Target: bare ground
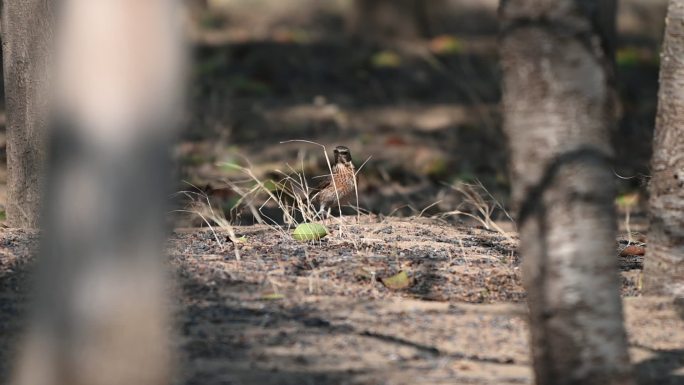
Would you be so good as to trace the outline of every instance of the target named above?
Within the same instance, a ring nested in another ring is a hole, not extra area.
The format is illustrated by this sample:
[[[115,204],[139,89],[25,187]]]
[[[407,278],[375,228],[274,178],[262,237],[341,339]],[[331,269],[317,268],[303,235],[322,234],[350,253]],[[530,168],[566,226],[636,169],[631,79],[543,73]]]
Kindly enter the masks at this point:
[[[480,228],[460,226],[423,218],[384,218],[362,217],[359,224],[350,216],[342,222],[330,221],[331,235],[316,243],[295,242],[286,232],[263,226],[237,227],[236,243],[229,241],[227,233],[218,231],[218,241],[212,231],[194,229],[174,231],[169,242],[170,266],[176,281],[171,296],[175,302],[179,364],[173,380],[177,384],[520,384],[532,383],[523,290],[520,282],[519,259],[515,250],[517,238]],[[635,369],[641,384],[684,384],[684,325],[682,308],[673,306],[670,299],[639,297],[642,260],[637,256],[616,256],[621,276],[627,326]],[[0,379],[7,379],[14,343],[22,329],[31,263],[30,253],[37,239],[36,234],[15,230],[1,230],[0,245]],[[389,289],[380,280],[404,270],[410,278],[410,286],[403,289]],[[236,260],[236,244],[241,258]]]

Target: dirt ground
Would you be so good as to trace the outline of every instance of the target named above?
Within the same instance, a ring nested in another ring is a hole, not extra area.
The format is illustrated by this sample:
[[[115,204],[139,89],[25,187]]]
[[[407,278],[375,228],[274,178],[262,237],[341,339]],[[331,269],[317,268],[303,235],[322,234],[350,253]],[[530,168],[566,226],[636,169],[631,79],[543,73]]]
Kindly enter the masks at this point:
[[[311,244],[293,240],[287,231],[265,226],[236,227],[237,242],[230,242],[227,232],[193,229],[174,231],[168,242],[169,264],[175,284],[170,296],[174,302],[179,365],[174,377],[174,384],[318,384],[532,384],[523,290],[521,286],[515,235],[425,218],[382,218],[363,216],[358,224],[355,217],[329,220],[330,236]],[[616,268],[620,270],[630,350],[640,384],[684,384],[684,324],[682,308],[675,308],[669,299],[640,297],[639,280],[643,260],[637,255],[619,255],[616,248]],[[30,254],[37,240],[36,234],[15,230],[0,231],[0,380],[8,378],[13,346],[22,329],[32,264]],[[381,281],[402,271],[409,276],[408,287],[398,288]]]

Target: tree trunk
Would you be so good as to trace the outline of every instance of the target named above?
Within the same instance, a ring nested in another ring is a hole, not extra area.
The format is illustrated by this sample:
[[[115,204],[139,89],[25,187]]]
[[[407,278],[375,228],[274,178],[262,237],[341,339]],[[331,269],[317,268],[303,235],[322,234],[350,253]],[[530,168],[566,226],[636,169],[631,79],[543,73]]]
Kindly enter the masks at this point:
[[[425,36],[428,32],[426,1],[420,0],[355,0],[349,20],[349,28],[353,34],[363,39],[381,42],[391,42],[399,40],[414,40]]]
[[[644,290],[650,294],[660,294],[684,297],[684,94],[684,65],[682,61],[684,54],[684,0],[670,0],[668,10],[661,62],[659,98],[651,166],[652,176],[650,183],[650,211],[651,221],[648,237],[648,250],[644,268]]]
[[[603,1],[599,8],[594,1],[574,0],[537,1],[533,0],[503,0],[501,4],[504,130],[509,138],[512,165],[513,197],[519,210],[520,251],[522,255],[524,284],[528,293],[532,353],[537,384],[630,384],[630,368],[625,331],[623,327],[615,244],[614,186],[610,163],[612,152],[609,135],[612,75],[609,55],[612,42],[609,32],[614,29],[615,1]]]
[[[183,53],[174,2],[166,0],[62,0],[61,5],[55,59],[54,103],[52,109],[60,120],[50,121],[50,146],[41,240],[36,277],[35,309],[12,382],[16,385],[118,385],[139,384],[162,385],[168,383],[170,363],[169,316],[162,254],[164,234],[163,223],[171,187],[168,160],[170,145],[178,119]]]
[[[47,65],[51,32],[48,1],[42,0],[9,0],[3,2],[2,27],[5,91],[7,122],[7,165],[8,169],[7,184],[8,189],[6,206],[7,224],[11,227],[36,227],[38,222],[46,152],[46,102]]]

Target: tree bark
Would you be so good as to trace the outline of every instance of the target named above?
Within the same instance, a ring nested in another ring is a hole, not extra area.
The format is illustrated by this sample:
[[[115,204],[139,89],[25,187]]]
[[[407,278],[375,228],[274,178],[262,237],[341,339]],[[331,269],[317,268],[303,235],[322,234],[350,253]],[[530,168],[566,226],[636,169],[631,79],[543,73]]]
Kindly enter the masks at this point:
[[[533,0],[503,0],[501,4],[504,130],[510,142],[514,201],[519,209],[520,252],[523,258],[523,277],[528,296],[532,351],[537,384],[630,384],[630,366],[623,323],[615,249],[615,193],[610,165],[612,151],[609,135],[612,78],[610,53],[614,26],[615,1],[602,1],[599,7],[594,1],[576,0],[537,1]]]
[[[352,9],[349,20],[349,28],[353,34],[363,39],[381,42],[390,42],[398,40],[414,40],[425,36],[428,32],[426,1],[420,0],[355,0]]]
[[[8,226],[28,228],[37,227],[40,209],[40,202],[46,153],[47,96],[45,92],[46,88],[51,30],[49,1],[41,0],[10,0],[3,3],[2,20],[4,75],[7,122],[7,165],[8,169],[6,213]]]
[[[11,384],[17,385],[90,385],[167,384],[170,376],[171,347],[168,304],[164,299],[166,273],[163,266],[164,218],[171,189],[169,159],[169,150],[179,118],[184,53],[175,2],[166,0],[62,0],[60,6],[56,42],[52,109],[55,119],[49,122],[49,157],[36,278],[35,305]]]
[[[648,237],[649,244],[644,269],[644,289],[647,293],[684,297],[684,94],[684,40],[684,0],[670,0],[668,9],[661,61],[659,98],[652,158],[651,162],[652,178],[650,182],[650,211],[651,221]]]

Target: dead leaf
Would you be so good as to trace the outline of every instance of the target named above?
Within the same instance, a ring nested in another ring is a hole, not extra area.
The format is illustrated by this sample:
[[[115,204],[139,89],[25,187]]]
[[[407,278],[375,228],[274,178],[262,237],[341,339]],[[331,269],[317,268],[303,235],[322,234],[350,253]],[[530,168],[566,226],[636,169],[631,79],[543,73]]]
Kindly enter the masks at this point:
[[[388,288],[394,290],[399,290],[407,288],[411,285],[411,280],[408,275],[405,271],[400,271],[400,272],[390,277],[384,278],[381,279],[382,283]]]
[[[633,255],[641,256],[645,255],[645,247],[638,245],[629,245],[620,251],[620,256],[624,256]]]

